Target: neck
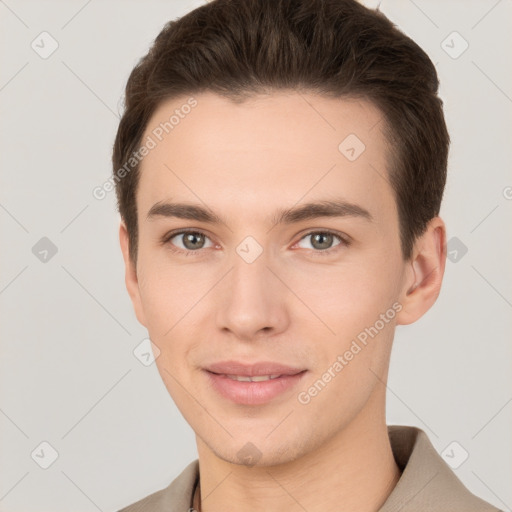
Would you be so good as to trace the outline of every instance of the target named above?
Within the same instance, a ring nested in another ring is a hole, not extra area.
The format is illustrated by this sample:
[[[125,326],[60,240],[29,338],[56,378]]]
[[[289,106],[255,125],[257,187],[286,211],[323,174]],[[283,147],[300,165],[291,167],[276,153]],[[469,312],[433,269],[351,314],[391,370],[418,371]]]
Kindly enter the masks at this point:
[[[250,467],[231,463],[217,457],[200,438],[196,437],[199,457],[201,512],[222,512],[226,510],[244,510],[248,512],[275,512],[285,510],[289,512],[377,512],[385,501],[399,480],[401,473],[394,459],[388,435],[383,408],[376,415],[376,407],[384,402],[380,396],[374,395],[355,419],[339,432],[324,443],[320,448],[286,464],[263,467],[258,466]]]

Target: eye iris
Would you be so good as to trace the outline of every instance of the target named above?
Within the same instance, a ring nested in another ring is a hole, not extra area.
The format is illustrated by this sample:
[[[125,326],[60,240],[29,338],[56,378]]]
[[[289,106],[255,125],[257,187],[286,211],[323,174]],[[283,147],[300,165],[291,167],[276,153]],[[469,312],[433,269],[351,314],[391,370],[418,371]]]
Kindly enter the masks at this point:
[[[315,248],[322,249],[329,249],[332,244],[333,239],[333,235],[332,234],[324,233],[317,233],[312,236],[312,244]],[[319,247],[315,245],[316,243],[320,238],[320,240]]]
[[[187,249],[194,249],[201,248],[204,243],[204,237],[202,234],[198,233],[187,233],[183,235],[183,239],[184,245]],[[199,243],[200,247],[199,247],[193,243],[198,241],[198,239],[203,243]]]

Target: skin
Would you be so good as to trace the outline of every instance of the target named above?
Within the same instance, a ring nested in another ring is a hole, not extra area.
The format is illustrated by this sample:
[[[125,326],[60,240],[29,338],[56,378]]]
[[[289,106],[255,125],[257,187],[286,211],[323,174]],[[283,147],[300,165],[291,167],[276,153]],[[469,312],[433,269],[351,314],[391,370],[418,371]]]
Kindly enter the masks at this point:
[[[143,159],[137,196],[139,243],[136,267],[129,257],[127,230],[121,221],[120,240],[126,267],[126,283],[137,317],[161,352],[155,363],[172,398],[196,434],[203,512],[240,511],[377,511],[401,477],[390,447],[385,418],[385,392],[391,348],[396,325],[414,323],[433,305],[440,291],[446,260],[445,225],[439,216],[431,220],[425,233],[415,242],[412,258],[405,262],[401,254],[397,206],[387,178],[387,157],[394,150],[386,143],[380,111],[369,102],[282,91],[236,104],[209,92],[194,96],[199,104]],[[262,405],[238,405],[215,393],[202,369],[208,363],[232,359],[248,362],[274,361],[309,370],[299,386]],[[274,224],[268,220],[277,209],[299,206],[308,201],[341,198],[369,211],[372,221],[358,216],[320,217],[291,224]],[[401,304],[401,311],[306,405],[299,402],[296,396],[317,381],[350,346],[359,333],[374,323],[395,303]],[[226,225],[159,216],[147,218],[150,208],[160,201],[186,202],[207,207],[227,221]],[[185,96],[162,103],[148,124],[145,136],[186,102]],[[355,161],[349,161],[337,147],[350,134],[355,134],[367,147]],[[250,264],[235,251],[247,236],[252,236],[264,252]],[[349,246],[333,237],[329,255],[320,255],[323,245],[310,234],[331,230],[351,238]],[[166,234],[177,228],[201,230],[207,237],[185,247],[182,234],[161,243]],[[255,465],[244,464],[236,453],[250,441],[261,454]]]

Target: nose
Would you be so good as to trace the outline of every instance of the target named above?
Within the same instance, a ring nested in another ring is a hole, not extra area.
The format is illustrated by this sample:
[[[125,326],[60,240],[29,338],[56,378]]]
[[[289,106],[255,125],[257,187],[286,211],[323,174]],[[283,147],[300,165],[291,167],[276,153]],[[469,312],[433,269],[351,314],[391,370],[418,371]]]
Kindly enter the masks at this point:
[[[290,292],[283,283],[276,275],[280,272],[274,268],[270,268],[269,262],[264,253],[250,264],[236,254],[233,260],[232,270],[227,275],[218,289],[218,294],[215,298],[217,311],[216,315],[217,325],[220,330],[231,333],[237,340],[251,341],[263,336],[272,336],[287,329],[289,322],[289,314],[288,303],[290,299]]]

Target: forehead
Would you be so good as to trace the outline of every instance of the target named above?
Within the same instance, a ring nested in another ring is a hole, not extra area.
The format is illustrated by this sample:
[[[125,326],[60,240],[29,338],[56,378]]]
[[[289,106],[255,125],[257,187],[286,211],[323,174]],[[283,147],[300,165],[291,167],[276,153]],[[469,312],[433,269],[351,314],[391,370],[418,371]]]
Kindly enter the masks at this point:
[[[155,202],[166,200],[205,202],[209,207],[230,208],[225,214],[253,215],[255,211],[295,204],[302,199],[327,198],[331,195],[370,205],[379,218],[379,210],[395,210],[394,195],[387,177],[387,157],[390,150],[383,132],[385,124],[380,110],[370,102],[354,99],[333,99],[317,95],[289,91],[256,96],[239,104],[210,92],[166,100],[155,111],[146,128],[142,142],[152,139],[154,146],[141,161],[137,202],[141,213],[147,212]]]

